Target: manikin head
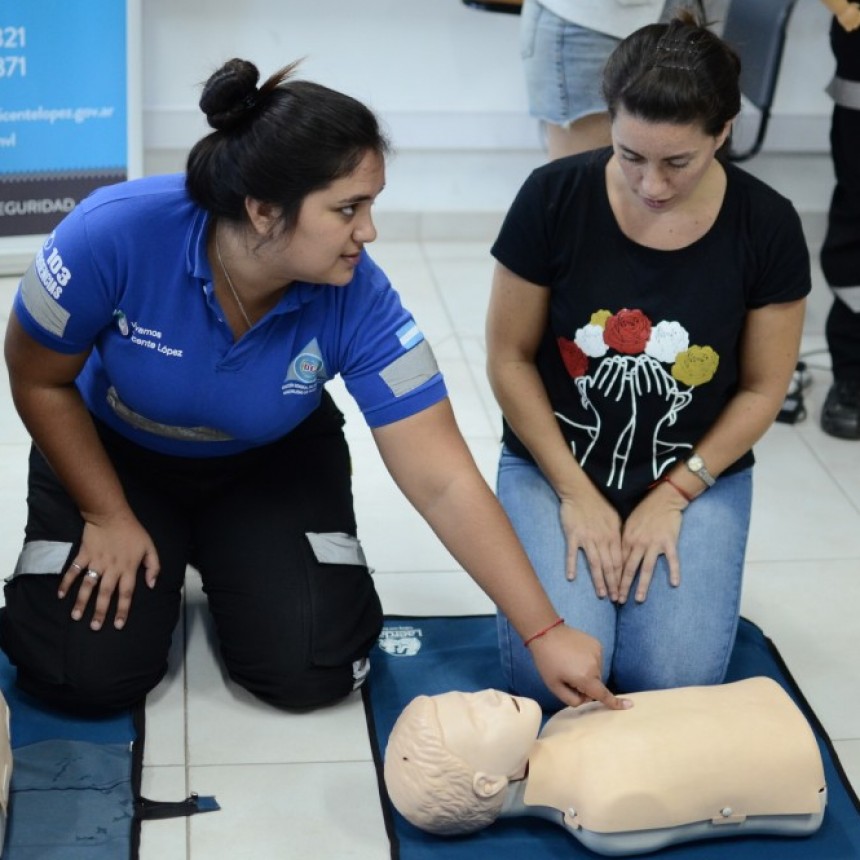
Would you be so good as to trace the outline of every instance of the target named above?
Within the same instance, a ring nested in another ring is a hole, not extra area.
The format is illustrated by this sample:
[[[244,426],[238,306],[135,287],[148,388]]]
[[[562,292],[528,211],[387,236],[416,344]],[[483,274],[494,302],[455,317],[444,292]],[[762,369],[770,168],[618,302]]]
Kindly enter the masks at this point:
[[[387,790],[393,804],[406,819],[423,830],[442,835],[469,833],[487,826],[500,815],[509,782],[524,776],[529,753],[540,729],[541,709],[534,700],[514,696],[495,690],[486,690],[475,693],[452,692],[433,696],[418,696],[404,709],[391,731],[385,755],[384,773]]]

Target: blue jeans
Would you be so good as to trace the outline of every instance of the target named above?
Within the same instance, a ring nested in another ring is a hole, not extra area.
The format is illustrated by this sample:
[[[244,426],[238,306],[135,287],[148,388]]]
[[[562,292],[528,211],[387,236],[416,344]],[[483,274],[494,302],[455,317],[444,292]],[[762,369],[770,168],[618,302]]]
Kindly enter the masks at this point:
[[[504,450],[499,463],[497,493],[552,603],[568,625],[592,635],[602,643],[604,663],[603,679],[619,692],[721,683],[724,678],[737,629],[743,567],[751,510],[752,469],[722,477],[684,510],[678,548],[682,584],[676,588],[670,585],[665,557],[660,556],[645,602],[636,603],[632,596],[621,606],[596,596],[585,555],[579,551],[576,580],[569,582],[565,576],[566,543],[560,521],[558,496],[535,465]],[[520,637],[500,613],[498,625],[503,673],[513,692],[537,699],[544,707],[557,709],[560,703],[546,690]]]

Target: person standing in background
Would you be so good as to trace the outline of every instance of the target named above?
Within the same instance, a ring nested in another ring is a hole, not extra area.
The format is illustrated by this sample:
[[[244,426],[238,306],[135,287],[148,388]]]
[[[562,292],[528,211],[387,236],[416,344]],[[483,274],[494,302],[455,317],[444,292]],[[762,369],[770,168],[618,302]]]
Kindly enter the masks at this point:
[[[548,153],[551,160],[610,145],[610,120],[601,90],[602,75],[607,59],[622,39],[643,26],[658,21],[665,5],[664,0],[524,0],[521,16],[520,43],[530,113],[546,126]]]
[[[826,323],[826,337],[832,365],[833,383],[827,395],[821,417],[822,429],[831,436],[846,439],[860,439],[860,165],[857,160],[860,142],[860,5],[846,0],[821,0],[833,14],[830,32],[830,42],[836,61],[835,74],[827,90],[834,102],[830,136],[831,150],[836,182],[829,209],[827,231],[821,252],[821,262],[824,278],[835,296]]]

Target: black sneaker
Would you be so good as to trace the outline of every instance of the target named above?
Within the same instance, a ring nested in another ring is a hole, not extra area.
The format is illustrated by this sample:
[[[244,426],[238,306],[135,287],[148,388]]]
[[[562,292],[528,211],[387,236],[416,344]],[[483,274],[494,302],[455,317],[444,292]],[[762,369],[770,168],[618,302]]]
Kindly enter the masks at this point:
[[[828,391],[822,412],[821,421],[822,430],[832,436],[844,439],[860,439],[860,381],[836,381]]]

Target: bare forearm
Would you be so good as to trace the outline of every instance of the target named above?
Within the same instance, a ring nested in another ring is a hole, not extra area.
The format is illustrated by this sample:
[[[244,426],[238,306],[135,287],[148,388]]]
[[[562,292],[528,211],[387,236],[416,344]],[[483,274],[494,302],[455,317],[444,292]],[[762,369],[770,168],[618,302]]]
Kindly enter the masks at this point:
[[[557,614],[533,570],[503,510],[476,468],[468,474],[465,470],[433,500],[415,500],[416,507],[453,556],[505,615],[524,639],[554,620]]]
[[[82,620],[90,602],[94,600],[92,615],[88,623],[92,631],[100,630],[112,612],[114,629],[121,630],[126,624],[139,574],[142,569],[148,587],[154,589],[160,569],[157,551],[151,539],[130,510],[119,480],[99,438],[89,413],[72,384],[38,384],[22,381],[13,371],[11,375],[13,396],[17,408],[34,441],[76,504],[85,522],[80,542],[61,578],[57,590],[58,598],[63,599],[75,588],[71,619]]]
[[[754,392],[740,392],[731,401],[698,446],[709,465],[713,465],[715,471],[722,471],[744,454],[758,441],[772,425],[782,400],[775,403],[773,399]]]
[[[449,404],[445,401],[420,414],[374,431],[374,436],[387,468],[403,493],[430,526],[458,562],[509,619],[518,632],[526,637],[554,620],[556,615],[501,506],[480,473],[465,442],[456,427]]]
[[[94,519],[116,513],[126,508],[127,503],[118,478],[97,434],[91,418],[76,389],[72,386],[52,388],[13,387],[13,398],[19,414],[35,443],[75,502],[86,519]]]
[[[482,477],[454,421],[449,402],[444,401],[410,417],[372,432],[391,476],[457,560],[502,611],[525,642],[540,634],[532,652],[543,681],[563,702],[575,706],[591,698],[616,708],[625,706],[601,684],[601,651],[599,643],[588,635],[557,624],[556,613],[500,505]]]
[[[489,367],[489,374],[494,393],[508,423],[520,441],[526,446],[543,474],[560,497],[571,497],[591,487],[591,483],[577,462],[559,427],[543,383],[534,364],[527,362],[511,362]]]
[[[798,300],[790,303],[769,305],[749,312],[742,340],[740,364],[742,370],[738,391],[725,407],[715,422],[696,446],[712,474],[717,475],[748,451],[764,434],[773,423],[783,402],[796,366],[804,316],[805,300]],[[696,496],[705,489],[696,476],[679,469],[674,474],[686,489]]]
[[[710,473],[716,477],[753,447],[771,426],[783,400],[752,391],[741,391],[732,399],[709,430],[696,446],[696,452],[702,456]],[[672,477],[690,496],[695,497],[707,489],[701,480],[686,469],[678,468],[672,473]]]

